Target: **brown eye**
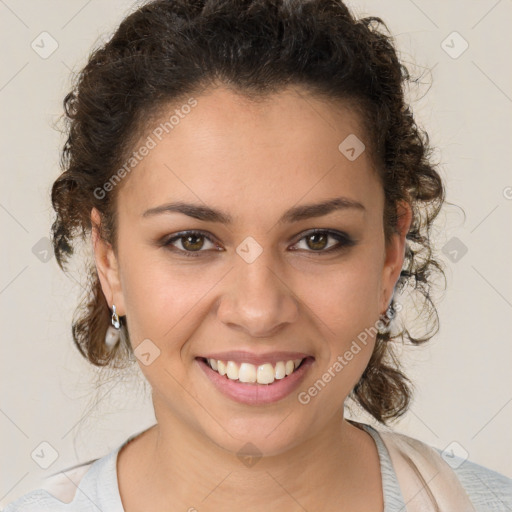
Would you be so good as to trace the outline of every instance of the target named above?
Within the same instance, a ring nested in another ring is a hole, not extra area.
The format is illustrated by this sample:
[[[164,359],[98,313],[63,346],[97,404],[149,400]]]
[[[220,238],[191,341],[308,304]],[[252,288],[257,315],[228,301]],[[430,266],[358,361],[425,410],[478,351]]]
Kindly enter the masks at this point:
[[[211,244],[211,248],[215,248],[215,245],[210,237],[200,232],[192,231],[188,231],[179,233],[163,243],[164,246],[183,255],[195,257],[201,255],[201,253],[208,252],[204,249],[205,241]],[[181,248],[176,246],[179,241]]]
[[[204,243],[204,236],[192,234],[185,237],[181,237],[182,242],[181,243],[185,250],[189,250],[194,251],[200,250]]]
[[[326,247],[329,236],[324,233],[314,233],[305,237],[306,242],[311,249],[316,250],[321,250]]]
[[[303,249],[307,252],[317,252],[319,255],[334,252],[355,245],[357,242],[344,233],[331,231],[328,230],[316,229],[311,231],[300,239],[297,245],[304,241],[304,247],[298,249]],[[328,239],[334,240],[338,243],[332,243],[329,245]]]
[[[306,246],[299,249],[312,253],[316,253],[319,255],[328,254],[345,249],[356,244],[355,240],[345,233],[327,230],[317,229],[309,232],[304,236],[294,245],[298,246],[303,240]],[[179,233],[161,244],[170,250],[185,256],[196,257],[201,256],[201,254],[211,252],[205,249],[205,242],[211,244],[210,249],[217,251],[223,250],[216,245],[211,237],[199,231],[187,231]],[[329,244],[329,239],[335,240],[335,243]],[[181,247],[177,246],[178,241]]]

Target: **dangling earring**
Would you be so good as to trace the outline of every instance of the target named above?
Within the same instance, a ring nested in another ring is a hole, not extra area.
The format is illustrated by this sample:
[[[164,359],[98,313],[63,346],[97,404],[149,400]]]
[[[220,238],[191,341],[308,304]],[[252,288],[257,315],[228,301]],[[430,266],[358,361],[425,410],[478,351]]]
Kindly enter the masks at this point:
[[[391,329],[391,320],[395,315],[394,309],[390,303],[385,313],[381,314],[377,323],[377,331],[383,335],[389,333]]]
[[[108,327],[105,337],[105,344],[109,350],[116,346],[120,338],[120,334],[121,324],[120,319],[116,311],[115,305],[113,305],[112,308],[113,309],[111,321],[112,325]]]

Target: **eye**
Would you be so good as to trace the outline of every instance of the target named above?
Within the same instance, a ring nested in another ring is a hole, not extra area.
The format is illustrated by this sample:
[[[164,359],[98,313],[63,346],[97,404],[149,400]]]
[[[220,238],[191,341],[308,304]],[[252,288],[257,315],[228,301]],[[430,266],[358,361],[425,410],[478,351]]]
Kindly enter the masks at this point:
[[[307,252],[315,252],[321,254],[336,252],[348,247],[355,245],[356,242],[348,235],[340,232],[322,229],[314,229],[305,234],[306,235],[299,239],[299,243],[303,241]],[[337,243],[329,245],[328,242],[329,238],[334,239]]]
[[[162,244],[172,250],[175,250],[183,254],[188,257],[196,257],[200,255],[193,253],[205,252],[200,250],[204,247],[204,239],[208,240],[213,247],[216,247],[211,238],[201,231],[186,231],[177,234]],[[175,247],[174,244],[177,240],[183,249]]]
[[[299,239],[292,247],[292,250],[298,250],[294,247],[304,241],[305,247],[300,249],[320,255],[333,253],[355,245],[357,242],[346,233],[323,229],[313,229],[308,232]],[[162,245],[187,257],[199,257],[205,246],[205,240],[217,251],[221,250],[211,237],[204,232],[195,230],[196,231],[185,231],[176,234],[166,241],[162,242]],[[336,240],[334,244],[328,244],[329,239]],[[181,249],[174,244],[179,243]]]

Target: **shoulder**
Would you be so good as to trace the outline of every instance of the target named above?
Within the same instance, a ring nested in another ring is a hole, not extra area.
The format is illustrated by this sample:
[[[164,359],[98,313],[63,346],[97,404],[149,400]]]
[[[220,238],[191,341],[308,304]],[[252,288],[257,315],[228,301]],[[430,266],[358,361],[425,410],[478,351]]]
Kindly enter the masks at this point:
[[[39,487],[20,497],[6,506],[2,512],[12,512],[53,511],[69,510],[69,505],[74,499],[80,483],[96,461],[91,461],[60,472],[44,479]]]
[[[448,473],[453,473],[466,493],[476,512],[502,512],[512,511],[512,479],[500,473],[454,454],[453,451],[443,450],[428,444],[418,439],[396,432],[387,432],[379,431],[379,435],[385,439],[392,439],[408,454],[420,454],[423,459],[427,458],[435,463],[446,479],[451,478]]]
[[[477,512],[484,511],[512,511],[512,479],[502,474],[491,469],[455,455],[451,453],[444,452],[438,448],[434,448],[454,471],[476,509]]]
[[[100,458],[59,472],[44,479],[39,487],[20,497],[6,506],[2,512],[38,512],[42,511],[63,512],[83,512],[97,510],[97,506],[104,498],[105,490],[103,484],[110,485],[117,478],[112,474],[112,468],[116,469],[111,463],[117,450]]]
[[[113,450],[102,457],[59,472],[44,479],[40,487],[24,495],[7,505],[1,512],[41,512],[45,511],[60,512],[97,512],[101,510],[112,512],[124,512],[119,492],[117,473],[117,457],[120,450],[129,442],[149,429],[146,429],[130,436]]]

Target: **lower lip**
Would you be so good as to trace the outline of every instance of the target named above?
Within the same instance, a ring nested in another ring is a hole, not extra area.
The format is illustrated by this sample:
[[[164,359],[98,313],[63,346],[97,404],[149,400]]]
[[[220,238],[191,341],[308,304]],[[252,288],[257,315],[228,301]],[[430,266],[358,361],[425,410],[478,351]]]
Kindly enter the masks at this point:
[[[237,402],[250,405],[257,405],[273,403],[278,401],[286,397],[290,394],[298,387],[313,363],[314,359],[308,356],[303,362],[294,372],[282,379],[276,379],[272,384],[243,383],[229,379],[215,371],[201,358],[196,358],[195,360],[205,374],[221,393]]]

